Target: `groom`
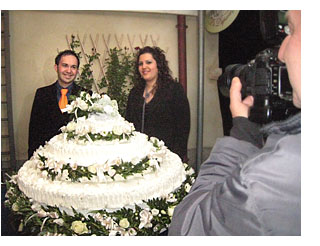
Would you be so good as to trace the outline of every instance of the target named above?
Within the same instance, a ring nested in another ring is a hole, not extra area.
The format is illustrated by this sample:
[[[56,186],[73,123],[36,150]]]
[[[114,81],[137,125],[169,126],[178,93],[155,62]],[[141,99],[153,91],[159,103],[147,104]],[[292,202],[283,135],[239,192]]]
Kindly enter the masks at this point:
[[[46,141],[48,141],[60,132],[60,128],[68,123],[69,119],[68,113],[63,113],[62,110],[68,101],[70,95],[77,95],[80,91],[84,89],[74,83],[76,77],[79,69],[80,62],[76,53],[71,50],[66,50],[59,53],[55,59],[55,68],[58,77],[57,81],[50,85],[37,89],[32,108],[29,126],[28,153],[28,159],[32,156],[34,151],[41,145],[44,145]]]

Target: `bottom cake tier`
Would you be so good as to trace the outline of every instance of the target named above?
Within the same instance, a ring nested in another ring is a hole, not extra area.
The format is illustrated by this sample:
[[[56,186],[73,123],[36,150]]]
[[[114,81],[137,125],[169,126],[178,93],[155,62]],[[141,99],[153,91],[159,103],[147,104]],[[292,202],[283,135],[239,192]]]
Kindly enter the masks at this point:
[[[174,153],[167,151],[160,168],[156,171],[144,174],[139,174],[127,177],[127,179],[118,180],[111,180],[103,182],[77,182],[53,180],[49,178],[44,178],[39,168],[37,168],[37,163],[31,159],[25,163],[18,173],[18,181],[19,188],[24,194],[38,203],[61,208],[68,212],[72,208],[78,211],[85,213],[92,210],[107,209],[112,210],[141,203],[144,200],[160,197],[165,197],[171,192],[177,189],[183,182],[186,178],[186,173],[179,157]]]

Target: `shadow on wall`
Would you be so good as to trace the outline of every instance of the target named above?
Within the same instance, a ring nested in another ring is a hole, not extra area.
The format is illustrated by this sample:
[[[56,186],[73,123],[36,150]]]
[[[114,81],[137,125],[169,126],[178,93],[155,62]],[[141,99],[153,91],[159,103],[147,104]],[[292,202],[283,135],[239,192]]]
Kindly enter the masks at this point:
[[[18,163],[16,164],[19,165],[19,160],[28,158],[27,157],[28,143],[28,133],[30,117],[32,104],[34,99],[35,94],[35,90],[30,94],[26,95],[23,104],[18,106],[19,112],[17,112],[18,117],[16,125],[20,127],[16,127],[15,140],[16,138],[15,144],[17,153],[16,154]],[[17,144],[19,142],[20,142],[19,147]],[[17,147],[22,148],[17,150]],[[17,138],[21,138],[17,140]],[[30,105],[31,107],[28,106]]]

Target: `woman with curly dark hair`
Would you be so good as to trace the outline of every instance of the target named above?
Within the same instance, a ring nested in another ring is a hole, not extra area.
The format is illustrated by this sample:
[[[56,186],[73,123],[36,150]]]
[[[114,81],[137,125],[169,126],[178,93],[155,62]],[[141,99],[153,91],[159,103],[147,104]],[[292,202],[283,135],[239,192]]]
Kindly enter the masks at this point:
[[[146,46],[138,51],[136,63],[136,75],[138,79],[138,83],[131,91],[129,95],[125,119],[133,123],[136,130],[144,133],[151,137],[156,137],[164,142],[169,149],[180,156],[183,161],[187,161],[187,147],[190,128],[190,112],[189,103],[181,84],[173,79],[165,56],[163,50],[157,47],[152,47]]]

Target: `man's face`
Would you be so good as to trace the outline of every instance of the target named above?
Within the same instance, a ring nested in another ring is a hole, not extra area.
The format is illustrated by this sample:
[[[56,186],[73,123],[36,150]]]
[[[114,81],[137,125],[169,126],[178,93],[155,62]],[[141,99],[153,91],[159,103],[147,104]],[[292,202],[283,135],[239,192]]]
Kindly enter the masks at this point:
[[[58,77],[58,81],[59,83],[62,87],[66,87],[72,83],[75,79],[78,71],[78,62],[76,58],[72,55],[64,55],[66,56],[62,56],[58,65],[55,65],[55,69],[57,73]]]
[[[289,79],[293,89],[293,102],[296,107],[301,108],[301,11],[289,11],[287,16],[288,18],[288,22],[290,33],[284,40],[281,45],[278,55],[279,59],[286,64],[289,76]]]

